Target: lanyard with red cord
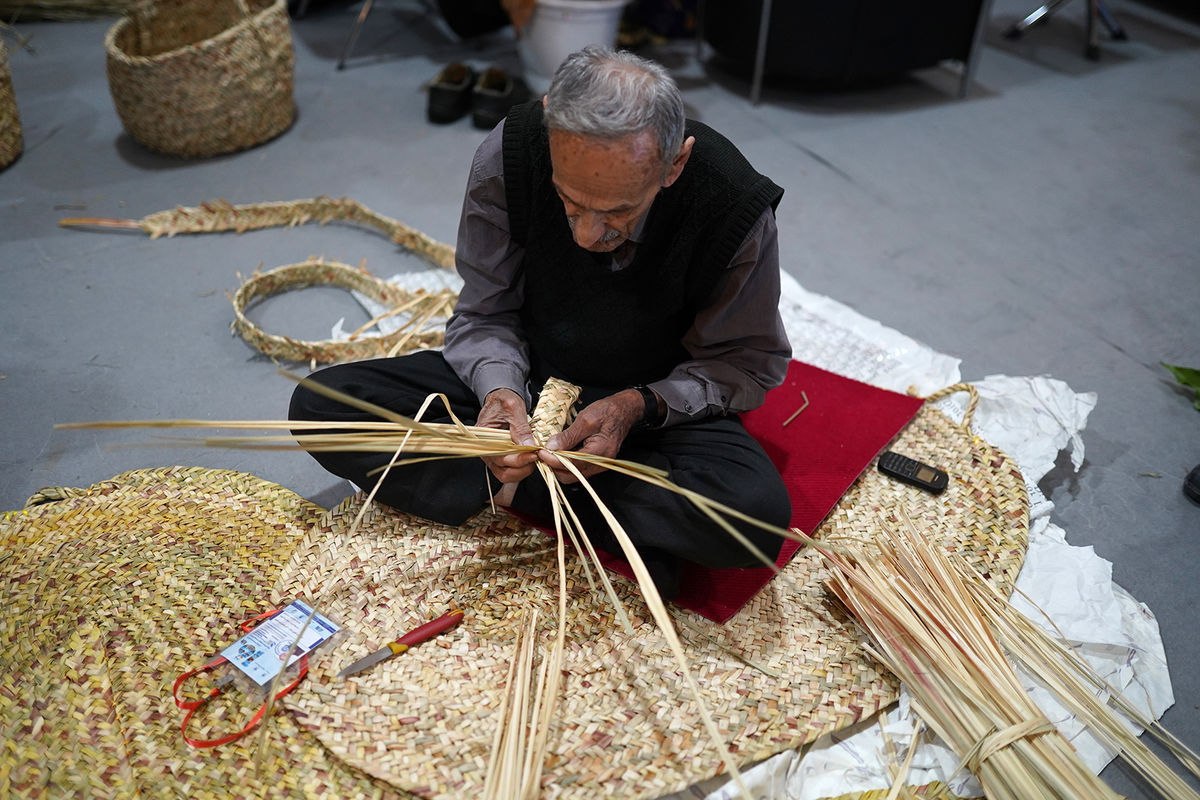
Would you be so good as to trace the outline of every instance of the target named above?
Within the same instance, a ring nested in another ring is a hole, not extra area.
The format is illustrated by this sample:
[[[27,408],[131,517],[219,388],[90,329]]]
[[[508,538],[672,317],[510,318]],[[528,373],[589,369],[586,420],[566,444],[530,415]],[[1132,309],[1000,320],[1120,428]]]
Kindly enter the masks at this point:
[[[221,679],[205,697],[194,701],[184,700],[179,697],[179,689],[188,678],[226,663],[228,659],[222,655],[197,668],[181,674],[175,681],[173,687],[173,696],[175,704],[186,712],[181,723],[182,739],[191,746],[198,748],[211,748],[234,741],[249,732],[260,723],[266,712],[268,703],[266,699],[254,716],[242,730],[219,738],[207,740],[190,738],[187,734],[187,727],[194,713],[211,699],[222,694],[222,688],[234,678],[233,672]],[[278,700],[295,688],[307,673],[308,665],[308,655],[306,654],[299,659],[299,672],[295,679],[276,694],[274,699]],[[259,623],[279,613],[283,609],[277,609],[255,616],[239,624],[242,632],[249,633]]]

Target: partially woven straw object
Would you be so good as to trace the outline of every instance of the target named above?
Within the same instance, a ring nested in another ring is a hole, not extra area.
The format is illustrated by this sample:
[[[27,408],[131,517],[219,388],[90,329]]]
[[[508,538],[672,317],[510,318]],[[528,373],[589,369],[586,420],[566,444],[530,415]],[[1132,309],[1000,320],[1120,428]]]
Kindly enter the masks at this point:
[[[151,149],[177,156],[202,157],[237,151],[266,141],[285,131],[294,120],[293,79],[294,56],[286,0],[150,0],[136,5],[108,31],[105,40],[109,86],[120,120],[133,139]]]
[[[580,387],[558,378],[549,378],[539,393],[537,406],[530,420],[531,431],[538,444],[545,444],[551,436],[567,427],[574,417],[574,407],[581,394]]]
[[[336,262],[313,259],[306,262],[285,266],[250,276],[231,298],[235,315],[232,328],[254,347],[270,357],[306,362],[326,363],[387,356],[440,346],[444,338],[444,318],[449,316],[458,297],[449,288],[433,292],[406,289],[378,278],[365,270]],[[383,334],[361,334],[348,340],[303,340],[264,332],[245,313],[255,300],[283,292],[318,286],[330,285],[360,292],[392,309],[393,314],[407,314],[407,322],[395,331]]]
[[[512,648],[528,606],[546,609],[544,637],[550,637],[557,580],[553,541],[506,516],[483,512],[461,528],[434,525],[372,504],[351,532],[364,500],[358,495],[327,514],[294,553],[274,590],[277,599],[305,592],[350,628],[343,654],[314,667],[306,686],[283,701],[329,750],[366,772],[427,798],[471,797],[482,787]],[[898,698],[898,686],[863,652],[855,626],[825,595],[827,573],[818,557],[802,550],[778,577],[724,627],[682,610],[674,613],[697,680],[739,764],[797,747],[870,716]],[[651,798],[679,790],[718,773],[721,767],[670,654],[633,583],[617,579],[616,587],[633,619],[633,634],[622,631],[604,594],[590,589],[576,557],[567,566],[571,593],[564,690],[552,728],[542,792],[547,798]],[[1024,482],[1012,460],[927,404],[897,439],[896,449],[947,469],[953,480],[942,496],[930,495],[881,476],[871,465],[817,531],[827,541],[870,538],[881,515],[893,517],[902,509],[949,550],[959,551],[1007,592],[1020,568],[1028,539],[1028,504]],[[344,664],[460,604],[467,611],[463,625],[359,676],[341,682],[333,677]]]
[[[21,121],[12,84],[6,49],[2,39],[0,39],[0,169],[5,168],[18,158],[23,149],[23,141]]]
[[[186,797],[207,800],[230,797],[323,798],[401,798],[408,794],[371,778],[330,755],[308,731],[283,712],[273,715],[268,728],[263,769],[256,773],[257,733],[211,751],[194,750],[181,741],[181,712],[171,700],[171,682],[237,637],[235,624],[268,608],[270,589],[294,546],[322,511],[286,489],[243,473],[178,467],[125,473],[86,490],[46,489],[34,496],[39,505],[6,514],[0,522],[0,642],[0,738],[6,743],[0,758],[0,798],[81,797],[91,798]],[[243,695],[231,687],[188,730],[194,735],[219,735],[239,730],[254,712]],[[188,696],[198,698],[213,680],[198,676]]]
[[[383,215],[348,197],[317,196],[313,198],[234,205],[224,200],[212,200],[193,207],[178,206],[149,214],[139,219],[65,218],[58,221],[61,226],[91,226],[141,229],[155,239],[164,236],[232,231],[239,233],[274,227],[293,227],[313,222],[324,225],[332,221],[346,222],[374,228],[414,254],[433,265],[448,269],[454,269],[454,247],[440,242],[396,219]]]

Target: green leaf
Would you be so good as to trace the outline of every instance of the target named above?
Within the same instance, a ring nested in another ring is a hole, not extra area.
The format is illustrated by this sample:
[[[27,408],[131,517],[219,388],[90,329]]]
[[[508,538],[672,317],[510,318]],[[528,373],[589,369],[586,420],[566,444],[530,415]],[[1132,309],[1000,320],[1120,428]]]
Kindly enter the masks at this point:
[[[1200,369],[1191,368],[1172,365],[1161,362],[1160,363],[1171,372],[1179,383],[1183,385],[1196,390],[1196,395],[1194,401],[1194,407],[1200,411]]]

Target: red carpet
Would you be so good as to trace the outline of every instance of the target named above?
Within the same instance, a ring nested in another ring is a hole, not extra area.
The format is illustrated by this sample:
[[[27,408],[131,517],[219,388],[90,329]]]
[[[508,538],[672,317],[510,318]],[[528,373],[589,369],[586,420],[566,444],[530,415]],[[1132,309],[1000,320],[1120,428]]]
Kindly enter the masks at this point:
[[[790,525],[809,534],[816,529],[859,475],[913,417],[924,400],[871,386],[792,360],[784,384],[768,393],[764,406],[741,417],[747,430],[760,442],[785,481],[792,503],[793,513]],[[718,622],[726,622],[769,582],[774,573],[769,568],[711,569],[689,563],[684,572],[676,604]],[[632,571],[622,556],[600,553],[609,569],[632,579]],[[787,540],[776,563],[779,568],[788,562],[800,545]]]
[[[768,393],[764,406],[741,416],[746,428],[763,446],[783,478],[792,501],[793,513],[790,525],[809,533],[815,530],[854,481],[921,408],[922,399],[884,390],[793,360],[783,384]],[[676,604],[719,622],[725,622],[766,585],[774,573],[768,568],[716,570],[688,564]],[[797,543],[785,541],[776,566],[783,567],[799,547]],[[633,574],[624,560],[613,556],[609,568],[631,578]],[[782,424],[805,404],[809,403],[788,425]]]

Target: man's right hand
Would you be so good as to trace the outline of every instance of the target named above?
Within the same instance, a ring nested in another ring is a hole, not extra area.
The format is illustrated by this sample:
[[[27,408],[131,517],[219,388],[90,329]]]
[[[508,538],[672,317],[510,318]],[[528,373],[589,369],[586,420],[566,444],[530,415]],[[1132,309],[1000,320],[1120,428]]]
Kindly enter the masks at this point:
[[[477,426],[508,430],[513,442],[521,445],[536,446],[528,421],[525,400],[511,389],[501,388],[488,393],[476,422]],[[487,457],[483,459],[493,474],[503,483],[508,484],[518,482],[531,474],[538,459],[537,451]]]

